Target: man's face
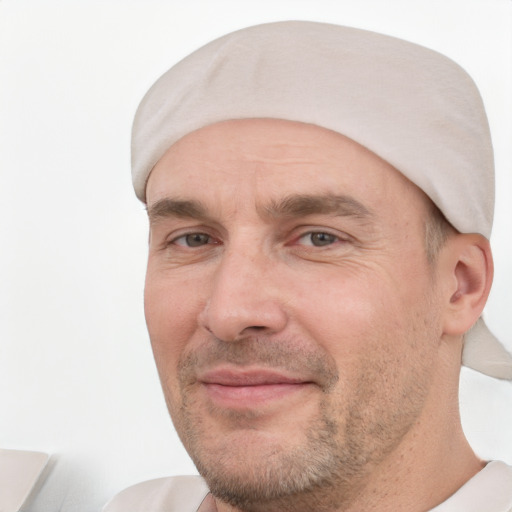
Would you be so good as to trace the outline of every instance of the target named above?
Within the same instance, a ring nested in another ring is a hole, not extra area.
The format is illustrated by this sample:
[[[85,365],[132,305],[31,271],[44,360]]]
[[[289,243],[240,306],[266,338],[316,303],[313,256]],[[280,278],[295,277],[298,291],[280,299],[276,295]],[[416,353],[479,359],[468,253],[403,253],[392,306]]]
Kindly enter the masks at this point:
[[[294,498],[303,506],[311,499],[335,502],[358,491],[359,483],[397,449],[421,420],[433,373],[441,326],[434,273],[426,258],[424,226],[428,203],[422,192],[381,159],[345,137],[315,126],[276,120],[243,120],[219,123],[191,133],[170,148],[151,173],[146,191],[151,228],[145,299],[145,311],[154,354],[169,409],[180,438],[216,496],[236,506],[277,502]]]

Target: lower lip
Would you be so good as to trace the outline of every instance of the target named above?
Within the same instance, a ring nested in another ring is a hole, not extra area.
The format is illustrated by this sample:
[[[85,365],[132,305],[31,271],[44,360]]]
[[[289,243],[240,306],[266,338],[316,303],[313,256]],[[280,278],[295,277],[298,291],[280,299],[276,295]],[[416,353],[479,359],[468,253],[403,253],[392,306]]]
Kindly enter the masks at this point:
[[[306,383],[293,383],[271,384],[244,386],[230,386],[208,383],[204,385],[211,400],[219,406],[230,408],[245,408],[282,400],[296,393],[305,389],[310,384]]]

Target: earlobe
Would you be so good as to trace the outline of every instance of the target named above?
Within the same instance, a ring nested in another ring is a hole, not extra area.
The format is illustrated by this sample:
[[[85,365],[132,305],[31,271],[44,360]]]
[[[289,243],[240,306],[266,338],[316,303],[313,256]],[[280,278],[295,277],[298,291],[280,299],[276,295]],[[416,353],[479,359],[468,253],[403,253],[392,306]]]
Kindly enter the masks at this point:
[[[493,277],[493,268],[492,255],[488,240],[483,236],[476,234],[456,234],[447,243],[445,265],[444,269],[448,274],[447,301],[445,305],[444,333],[451,335],[462,335],[472,327],[480,316],[488,297]]]

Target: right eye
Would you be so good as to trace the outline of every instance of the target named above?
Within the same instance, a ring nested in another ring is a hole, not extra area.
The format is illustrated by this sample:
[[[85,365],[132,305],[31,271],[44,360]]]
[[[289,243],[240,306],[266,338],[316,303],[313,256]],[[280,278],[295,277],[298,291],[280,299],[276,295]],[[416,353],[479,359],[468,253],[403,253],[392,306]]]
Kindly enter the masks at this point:
[[[171,243],[182,247],[188,247],[190,248],[199,247],[210,244],[216,244],[215,240],[209,235],[204,233],[189,233],[178,237],[174,239]]]

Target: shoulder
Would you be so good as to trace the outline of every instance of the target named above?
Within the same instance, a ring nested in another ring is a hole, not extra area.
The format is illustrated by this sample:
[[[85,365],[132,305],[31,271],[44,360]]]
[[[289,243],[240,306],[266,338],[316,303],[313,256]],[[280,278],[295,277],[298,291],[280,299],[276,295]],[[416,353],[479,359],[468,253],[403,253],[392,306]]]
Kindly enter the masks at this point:
[[[101,512],[196,512],[201,503],[209,491],[207,485],[200,476],[174,476],[141,482],[125,489],[112,498],[105,506]]]

